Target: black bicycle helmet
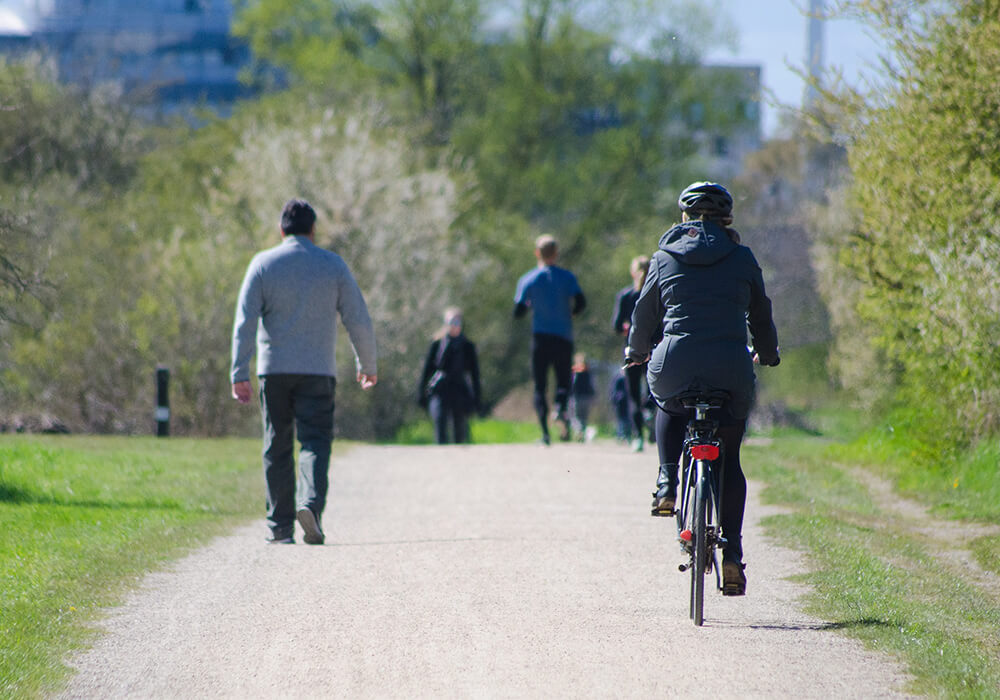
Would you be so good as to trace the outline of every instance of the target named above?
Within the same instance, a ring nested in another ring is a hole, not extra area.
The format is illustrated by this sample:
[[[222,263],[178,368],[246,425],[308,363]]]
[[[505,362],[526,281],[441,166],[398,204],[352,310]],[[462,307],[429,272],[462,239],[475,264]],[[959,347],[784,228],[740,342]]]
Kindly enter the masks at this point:
[[[695,182],[683,190],[678,199],[678,204],[682,212],[697,216],[703,215],[712,218],[726,218],[732,216],[733,198],[726,188],[716,183],[708,182]]]

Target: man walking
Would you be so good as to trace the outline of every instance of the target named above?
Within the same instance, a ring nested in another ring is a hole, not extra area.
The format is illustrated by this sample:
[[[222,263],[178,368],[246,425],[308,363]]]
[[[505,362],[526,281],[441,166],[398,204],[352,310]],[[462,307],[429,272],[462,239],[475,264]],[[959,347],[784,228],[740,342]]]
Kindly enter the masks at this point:
[[[556,265],[558,257],[558,243],[552,235],[542,235],[536,241],[534,252],[539,265],[519,279],[515,294],[514,318],[519,318],[532,310],[532,370],[534,382],[534,404],[542,432],[541,442],[547,446],[551,442],[547,421],[548,406],[546,396],[548,369],[552,366],[556,379],[555,405],[557,409],[555,418],[561,425],[560,439],[565,441],[570,439],[568,404],[570,392],[573,349],[572,318],[584,310],[586,301],[575,276],[571,272]]]
[[[362,389],[369,389],[377,383],[375,335],[364,298],[346,263],[337,254],[314,245],[315,210],[305,200],[293,199],[286,203],[280,218],[281,244],[257,254],[248,266],[236,307],[232,346],[232,396],[242,404],[249,404],[252,392],[249,366],[256,344],[260,399],[263,422],[263,462],[267,493],[267,521],[271,531],[270,543],[293,543],[295,520],[302,526],[306,544],[323,544],[325,538],[320,524],[328,492],[328,472],[332,440],[336,368],[335,353],[338,313],[346,328],[354,350]],[[296,431],[300,443],[298,497],[297,503],[293,452]]]

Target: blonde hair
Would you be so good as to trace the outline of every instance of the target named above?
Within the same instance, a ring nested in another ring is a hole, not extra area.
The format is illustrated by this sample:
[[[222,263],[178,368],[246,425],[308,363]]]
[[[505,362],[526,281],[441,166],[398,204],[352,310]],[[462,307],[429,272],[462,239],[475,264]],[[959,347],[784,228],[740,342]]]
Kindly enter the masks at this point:
[[[549,234],[543,234],[536,239],[535,243],[535,247],[543,261],[548,261],[553,259],[558,252],[558,243],[555,237]]]
[[[632,258],[630,265],[630,273],[633,277],[634,285],[637,290],[641,289],[644,284],[650,265],[650,258],[644,255],[640,255]],[[641,271],[641,278],[636,279],[637,274]]]
[[[433,337],[436,340],[440,340],[449,334],[449,321],[453,318],[457,317],[462,321],[464,327],[464,319],[462,309],[456,306],[450,306],[445,308],[442,315],[443,323],[439,330],[435,333]]]

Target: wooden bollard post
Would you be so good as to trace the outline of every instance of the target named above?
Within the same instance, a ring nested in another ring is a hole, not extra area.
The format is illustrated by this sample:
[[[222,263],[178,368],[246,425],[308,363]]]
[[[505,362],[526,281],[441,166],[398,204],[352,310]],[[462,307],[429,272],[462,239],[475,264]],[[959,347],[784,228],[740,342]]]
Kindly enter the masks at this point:
[[[156,433],[157,437],[165,437],[169,435],[169,422],[170,416],[168,386],[169,384],[169,369],[161,365],[156,368],[156,407],[155,411]]]

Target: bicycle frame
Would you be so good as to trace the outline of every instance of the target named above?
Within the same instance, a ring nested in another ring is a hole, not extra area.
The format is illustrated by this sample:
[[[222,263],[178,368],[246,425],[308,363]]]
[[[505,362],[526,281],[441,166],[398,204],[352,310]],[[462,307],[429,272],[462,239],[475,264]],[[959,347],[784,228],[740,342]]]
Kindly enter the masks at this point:
[[[683,406],[694,410],[695,415],[688,423],[680,464],[680,486],[678,490],[677,529],[682,551],[690,557],[688,564],[679,566],[680,572],[691,570],[691,617],[699,627],[703,621],[704,577],[714,569],[717,590],[722,590],[722,582],[717,550],[725,546],[725,541],[720,532],[723,471],[714,467],[724,458],[724,447],[716,435],[718,422],[708,418],[708,411],[721,406],[723,399],[717,396],[698,395],[684,399]]]

